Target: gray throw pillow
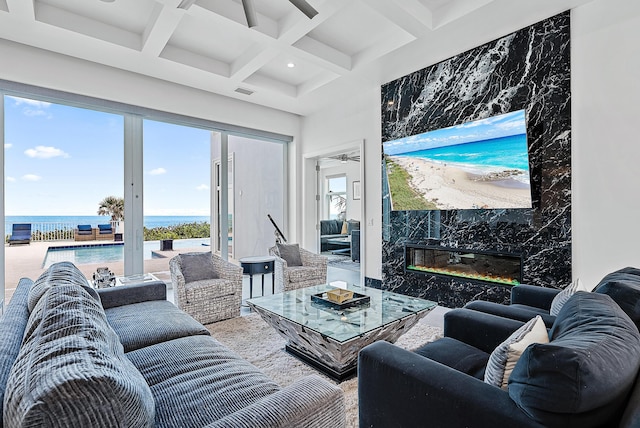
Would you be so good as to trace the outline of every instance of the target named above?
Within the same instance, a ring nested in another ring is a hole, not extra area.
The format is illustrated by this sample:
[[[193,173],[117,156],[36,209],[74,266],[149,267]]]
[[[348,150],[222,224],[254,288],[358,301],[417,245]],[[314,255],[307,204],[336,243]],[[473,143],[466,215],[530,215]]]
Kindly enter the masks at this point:
[[[288,266],[303,266],[302,261],[298,244],[277,244],[277,246],[280,257],[286,261]]]
[[[508,380],[520,357],[526,348],[533,343],[549,343],[548,333],[542,317],[538,315],[526,323],[512,334],[493,351],[489,358],[485,372],[484,382],[499,387],[506,390],[508,385]]]
[[[4,403],[4,423],[6,428],[23,427],[80,427],[109,428],[118,426],[135,427],[153,427],[155,419],[155,404],[151,390],[141,374],[126,357],[117,335],[109,325],[102,307],[79,286],[62,284],[49,288],[39,300],[29,317],[20,351],[8,377]]]
[[[181,265],[181,271],[184,277],[186,283],[210,279],[215,279],[219,278],[214,268],[211,252],[205,252],[201,253],[185,253],[180,255]]]

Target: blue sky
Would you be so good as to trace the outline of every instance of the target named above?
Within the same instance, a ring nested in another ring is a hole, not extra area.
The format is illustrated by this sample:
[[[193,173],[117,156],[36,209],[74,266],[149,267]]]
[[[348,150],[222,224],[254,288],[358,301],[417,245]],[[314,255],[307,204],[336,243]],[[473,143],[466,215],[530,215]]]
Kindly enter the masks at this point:
[[[385,154],[392,155],[436,148],[515,135],[526,133],[526,123],[524,109],[514,112],[503,114],[450,127],[411,136],[383,143]]]
[[[96,215],[99,202],[108,195],[123,196],[123,117],[119,115],[12,97],[5,97],[5,215]],[[210,155],[210,131],[145,120],[144,125],[144,209],[146,215],[209,215]]]

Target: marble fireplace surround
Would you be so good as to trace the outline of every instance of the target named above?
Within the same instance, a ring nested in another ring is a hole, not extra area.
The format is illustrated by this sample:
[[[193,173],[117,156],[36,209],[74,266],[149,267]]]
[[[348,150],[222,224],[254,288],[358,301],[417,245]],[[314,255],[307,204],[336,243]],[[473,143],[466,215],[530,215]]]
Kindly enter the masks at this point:
[[[444,247],[522,254],[522,282],[547,287],[563,287],[571,282],[571,151],[570,70],[570,15],[567,11],[461,54],[383,85],[381,89],[382,142],[526,108],[533,209],[418,211],[391,211],[383,166],[383,213],[382,280],[378,286],[387,290],[432,300],[448,307],[460,307],[469,301],[478,299],[507,303],[511,286],[404,271],[405,244],[431,245],[436,243]]]

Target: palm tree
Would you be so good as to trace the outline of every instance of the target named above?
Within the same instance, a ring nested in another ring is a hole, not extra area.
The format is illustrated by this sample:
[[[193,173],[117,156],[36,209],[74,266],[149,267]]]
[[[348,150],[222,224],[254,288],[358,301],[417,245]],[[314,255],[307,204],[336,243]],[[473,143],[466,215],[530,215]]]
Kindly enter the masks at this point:
[[[98,215],[109,215],[112,222],[120,221],[124,219],[124,199],[120,197],[112,196],[108,196],[103,199],[99,204]]]

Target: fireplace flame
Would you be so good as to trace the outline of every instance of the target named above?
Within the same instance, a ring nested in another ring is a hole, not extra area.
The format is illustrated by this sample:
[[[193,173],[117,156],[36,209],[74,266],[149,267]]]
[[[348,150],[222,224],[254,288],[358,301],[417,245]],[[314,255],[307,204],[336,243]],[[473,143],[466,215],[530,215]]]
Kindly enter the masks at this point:
[[[410,265],[406,269],[419,271],[465,278],[510,285],[518,285],[519,283],[516,279],[508,277],[503,277],[496,275],[484,274],[468,272],[463,272],[451,269],[434,267]]]

